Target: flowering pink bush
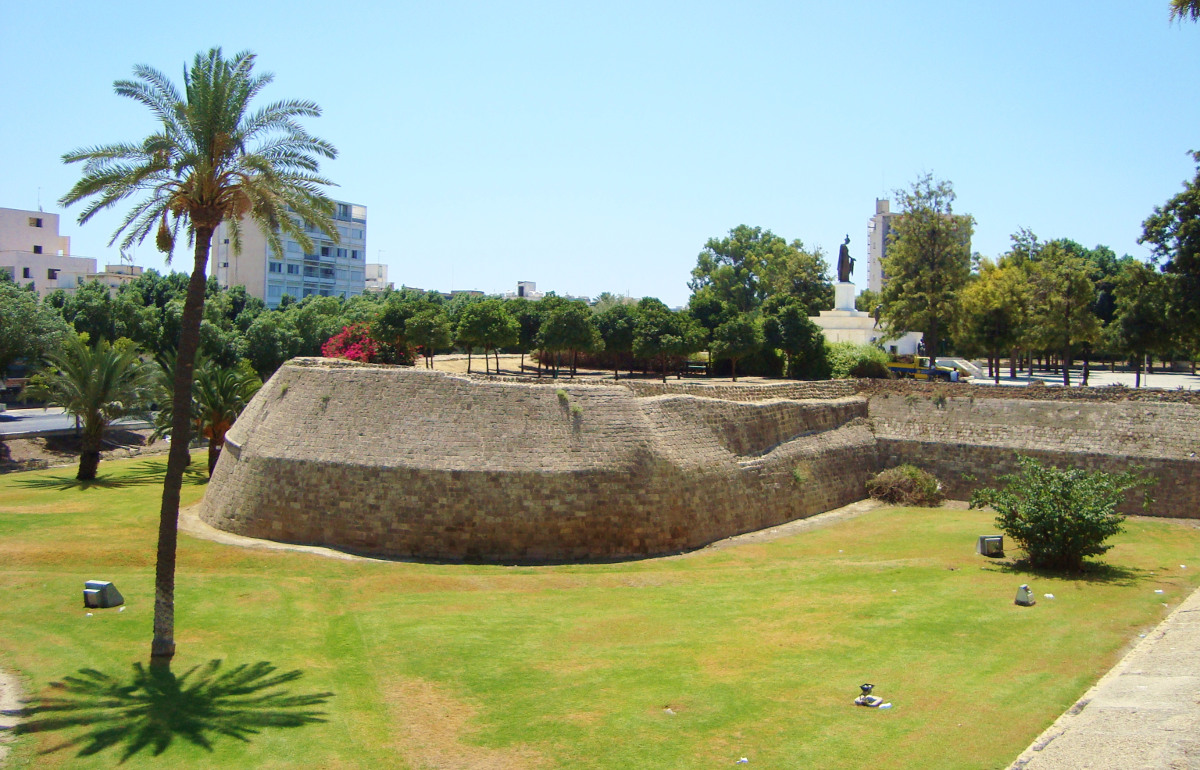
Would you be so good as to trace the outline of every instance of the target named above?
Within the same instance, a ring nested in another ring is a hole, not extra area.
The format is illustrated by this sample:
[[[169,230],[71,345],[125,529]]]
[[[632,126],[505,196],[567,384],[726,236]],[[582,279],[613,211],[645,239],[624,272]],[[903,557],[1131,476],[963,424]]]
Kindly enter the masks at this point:
[[[377,361],[378,351],[378,343],[370,337],[370,327],[366,324],[355,324],[343,327],[342,331],[329,339],[322,347],[323,357],[340,358],[367,363],[373,363]]]

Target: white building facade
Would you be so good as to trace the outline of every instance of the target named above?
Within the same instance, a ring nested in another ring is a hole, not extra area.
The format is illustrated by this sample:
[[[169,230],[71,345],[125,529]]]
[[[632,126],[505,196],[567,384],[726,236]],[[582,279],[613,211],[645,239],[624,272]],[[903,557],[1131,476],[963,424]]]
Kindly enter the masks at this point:
[[[214,234],[211,256],[212,273],[224,287],[243,285],[249,294],[264,300],[268,307],[275,308],[286,294],[297,300],[310,296],[354,297],[366,291],[366,244],[367,210],[365,206],[335,200],[334,218],[340,240],[336,243],[315,227],[297,219],[313,243],[312,251],[307,251],[294,239],[282,234],[284,253],[278,256],[272,252],[264,232],[250,221],[242,221],[241,254],[233,254],[228,224],[223,222]]]
[[[394,289],[394,284],[388,280],[388,265],[380,263],[369,263],[365,265],[365,292],[380,293],[385,291]]]
[[[59,235],[60,215],[36,211],[0,208],[0,268],[18,284],[26,286],[32,283],[42,298],[56,289],[71,291],[97,273],[96,259],[70,257],[70,237]]]
[[[875,215],[868,221],[868,288],[875,293],[881,292],[887,278],[883,268],[883,261],[887,255],[888,239],[892,229],[892,223],[896,214],[890,213],[890,201],[876,198],[875,209]]]

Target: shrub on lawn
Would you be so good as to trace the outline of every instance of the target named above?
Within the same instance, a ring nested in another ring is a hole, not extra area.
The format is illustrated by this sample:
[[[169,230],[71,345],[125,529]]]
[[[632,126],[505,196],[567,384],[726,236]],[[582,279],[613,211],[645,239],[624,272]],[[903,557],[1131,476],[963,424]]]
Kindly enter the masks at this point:
[[[882,471],[866,483],[867,492],[872,497],[889,503],[916,506],[934,506],[940,504],[944,498],[940,483],[930,474],[912,465],[905,464]]]
[[[970,505],[973,509],[989,505],[997,512],[996,526],[1027,552],[1030,566],[1055,570],[1080,570],[1086,557],[1102,555],[1111,548],[1105,541],[1122,531],[1124,516],[1115,511],[1127,490],[1149,482],[1134,473],[1113,474],[1100,471],[1088,472],[1081,469],[1063,469],[1044,465],[1032,457],[1018,456],[1019,473],[999,477],[1006,485],[1003,489],[983,488],[972,494]]]

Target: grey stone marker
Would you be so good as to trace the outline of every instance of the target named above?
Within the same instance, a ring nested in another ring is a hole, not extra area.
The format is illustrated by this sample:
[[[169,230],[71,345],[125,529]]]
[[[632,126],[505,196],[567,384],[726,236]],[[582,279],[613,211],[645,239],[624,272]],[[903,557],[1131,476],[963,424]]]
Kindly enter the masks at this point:
[[[110,608],[124,604],[124,598],[110,581],[90,580],[85,582],[84,597],[85,608]]]

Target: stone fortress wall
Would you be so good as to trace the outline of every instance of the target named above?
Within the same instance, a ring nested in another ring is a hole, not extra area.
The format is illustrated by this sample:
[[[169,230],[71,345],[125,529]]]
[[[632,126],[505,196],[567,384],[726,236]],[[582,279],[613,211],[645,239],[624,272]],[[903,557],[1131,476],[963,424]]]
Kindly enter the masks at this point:
[[[862,386],[848,381],[754,385],[713,385],[686,381],[580,384],[564,381],[458,376],[427,370],[360,365],[319,359],[296,359],[277,371],[232,428],[200,513],[213,526],[251,536],[412,558],[508,562],[625,559],[689,550],[722,538],[822,512],[862,498],[865,481],[883,467],[907,461],[934,471],[956,497],[1014,467],[1015,450],[1091,467],[1123,469],[1136,462],[1163,479],[1153,492],[1160,515],[1200,516],[1200,406],[1188,403],[1067,404],[1020,399],[943,398],[933,391],[857,393]]]

